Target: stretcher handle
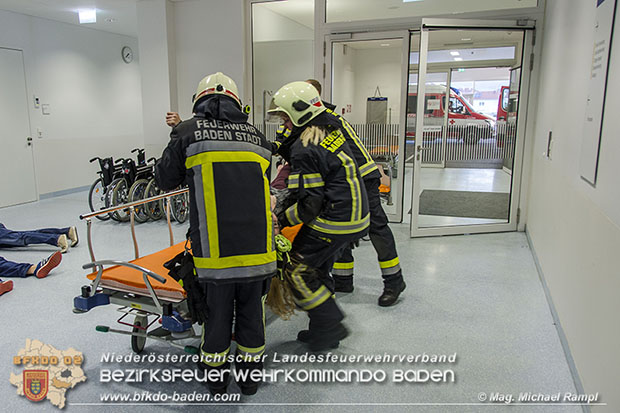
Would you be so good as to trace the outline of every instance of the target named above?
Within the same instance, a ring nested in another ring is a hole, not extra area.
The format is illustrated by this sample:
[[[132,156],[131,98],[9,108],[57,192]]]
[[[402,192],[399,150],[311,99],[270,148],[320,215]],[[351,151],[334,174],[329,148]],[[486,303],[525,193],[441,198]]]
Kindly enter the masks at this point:
[[[141,205],[162,199],[167,198],[189,192],[188,188],[178,190],[174,191],[165,193],[147,198],[142,200],[124,204],[119,205],[80,215],[79,218],[82,220],[94,217],[100,215],[104,215],[115,211],[122,210],[135,206]]]
[[[145,268],[129,262],[113,260],[102,260],[84,264],[81,268],[86,269],[94,268],[99,266],[108,265],[118,265],[123,266],[137,270],[160,282],[160,283],[165,284],[167,280],[162,276],[151,271]]]

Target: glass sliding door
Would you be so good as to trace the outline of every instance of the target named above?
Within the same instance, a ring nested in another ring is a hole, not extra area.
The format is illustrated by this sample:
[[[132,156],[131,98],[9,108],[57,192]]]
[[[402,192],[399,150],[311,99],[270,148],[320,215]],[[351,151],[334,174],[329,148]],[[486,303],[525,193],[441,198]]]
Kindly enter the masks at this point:
[[[517,206],[520,168],[516,160],[521,159],[523,128],[519,123],[521,98],[526,92],[523,68],[524,49],[529,46],[527,40],[528,31],[521,29],[430,28],[425,26],[420,35],[412,34],[412,43],[419,38],[420,51],[410,51],[409,85],[407,111],[407,140],[411,149],[407,151],[413,171],[410,214],[412,236],[438,235],[515,230],[517,223]],[[416,116],[420,111],[424,113],[423,117]]]

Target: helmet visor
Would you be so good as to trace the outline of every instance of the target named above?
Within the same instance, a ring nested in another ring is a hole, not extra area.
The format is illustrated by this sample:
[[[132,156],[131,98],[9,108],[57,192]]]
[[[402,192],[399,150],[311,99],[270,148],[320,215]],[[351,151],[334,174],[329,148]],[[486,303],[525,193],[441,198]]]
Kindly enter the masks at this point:
[[[285,121],[285,120],[289,118],[288,114],[280,107],[275,103],[275,99],[272,98],[269,107],[267,111],[267,121],[274,123],[281,123]]]

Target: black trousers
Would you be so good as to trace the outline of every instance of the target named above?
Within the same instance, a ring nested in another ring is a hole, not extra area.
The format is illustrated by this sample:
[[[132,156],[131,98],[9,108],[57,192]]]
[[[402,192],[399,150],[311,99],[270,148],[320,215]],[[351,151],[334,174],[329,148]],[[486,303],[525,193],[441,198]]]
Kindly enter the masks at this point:
[[[236,371],[246,370],[250,371],[264,368],[261,360],[265,347],[265,332],[264,301],[269,288],[271,278],[265,280],[246,283],[218,284],[206,283],[206,292],[209,311],[208,320],[203,327],[203,333],[201,345],[201,365],[207,369],[230,369],[230,363],[227,359],[230,351],[233,328],[234,326],[234,337],[237,344],[236,353]],[[222,380],[208,383],[210,387],[215,388],[225,387],[229,381],[227,375]],[[240,386],[252,384],[251,380],[239,383]]]
[[[284,269],[285,278],[291,287],[294,298],[298,307],[308,312],[310,319],[310,330],[314,331],[329,330],[337,324],[344,318],[344,314],[336,303],[334,297],[334,282],[329,273],[337,256],[353,241],[363,235],[326,235],[315,231],[304,225],[293,242],[293,247],[290,254],[291,259]]]
[[[394,237],[388,223],[388,219],[382,207],[380,197],[379,188],[380,182],[379,178],[369,179],[364,181],[366,188],[369,203],[370,217],[369,237],[376,252],[381,270],[382,277],[386,286],[398,285],[402,279],[402,274],[395,243]],[[332,267],[332,274],[337,278],[338,282],[350,280],[351,283],[354,271],[354,260],[351,247],[346,247]]]

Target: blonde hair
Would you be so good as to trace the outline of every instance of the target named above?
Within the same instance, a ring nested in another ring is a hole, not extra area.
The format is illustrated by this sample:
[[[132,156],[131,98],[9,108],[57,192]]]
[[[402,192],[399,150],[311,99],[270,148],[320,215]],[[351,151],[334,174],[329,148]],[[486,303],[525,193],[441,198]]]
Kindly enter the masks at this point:
[[[325,130],[316,126],[310,126],[303,131],[300,137],[302,143],[304,147],[307,147],[309,143],[316,145],[325,138],[326,134]]]
[[[289,320],[292,315],[294,314],[296,306],[292,294],[290,287],[286,281],[282,280],[276,275],[272,280],[270,288],[266,299],[266,303],[274,313],[284,320]]]

